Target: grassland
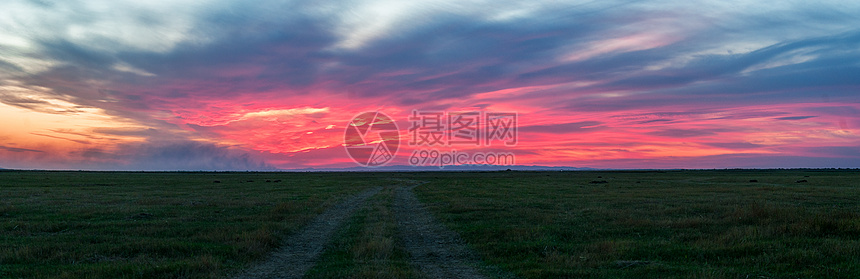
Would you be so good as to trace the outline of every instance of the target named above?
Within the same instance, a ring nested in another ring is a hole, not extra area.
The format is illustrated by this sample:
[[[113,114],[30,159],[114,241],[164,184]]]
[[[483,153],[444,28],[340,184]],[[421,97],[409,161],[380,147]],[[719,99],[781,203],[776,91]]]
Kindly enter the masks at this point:
[[[417,194],[445,224],[457,232],[488,262],[526,278],[860,278],[860,173],[853,171],[768,171],[582,172],[518,172],[450,174],[436,178],[416,189]]]
[[[426,181],[413,191],[442,224],[457,232],[486,264],[525,278],[860,278],[860,172],[848,170],[727,170],[723,171],[607,172],[482,172],[442,173],[109,173],[87,172],[0,172],[0,278],[222,278],[255,262],[277,247],[280,241],[337,201],[371,187],[386,186],[339,229],[308,277],[409,278],[419,276],[399,244],[396,222],[392,216],[392,193],[397,186]]]
[[[5,171],[0,174],[0,278],[218,278],[259,259],[278,245],[282,237],[298,229],[314,216],[341,198],[380,183],[372,175],[296,173],[109,173],[87,172],[25,172]]]

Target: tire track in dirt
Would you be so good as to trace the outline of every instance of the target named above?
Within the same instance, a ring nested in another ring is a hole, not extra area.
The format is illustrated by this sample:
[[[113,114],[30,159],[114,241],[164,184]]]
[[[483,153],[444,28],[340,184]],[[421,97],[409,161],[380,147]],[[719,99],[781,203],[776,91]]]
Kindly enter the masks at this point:
[[[398,188],[395,195],[394,212],[400,234],[406,249],[410,253],[412,263],[425,275],[429,278],[487,278],[476,269],[478,260],[468,249],[458,235],[439,224],[415,196],[412,189],[419,185]]]
[[[287,238],[279,249],[269,256],[267,260],[244,271],[234,278],[302,278],[314,265],[327,244],[331,241],[336,230],[368,199],[380,191],[383,187],[377,187],[360,193],[341,202],[328,209],[297,233]]]

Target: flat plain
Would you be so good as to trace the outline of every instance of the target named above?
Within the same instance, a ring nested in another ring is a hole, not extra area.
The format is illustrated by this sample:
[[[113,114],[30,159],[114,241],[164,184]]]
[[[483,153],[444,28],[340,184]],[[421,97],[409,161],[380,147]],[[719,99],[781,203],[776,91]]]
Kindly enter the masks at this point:
[[[444,271],[447,259],[434,259],[415,251],[469,251],[453,253],[458,266],[478,273],[470,278],[860,278],[860,170],[674,170],[670,171],[434,172],[351,172],[300,173],[274,172],[185,173],[0,171],[0,278],[229,278],[262,263],[294,236],[354,196],[379,187],[373,196],[362,200],[330,236],[304,278],[431,278],[428,266]],[[412,219],[420,219],[432,234],[447,235],[441,240],[403,224]],[[419,235],[438,243],[422,248],[411,235]],[[419,209],[433,217],[414,218],[408,213]]]

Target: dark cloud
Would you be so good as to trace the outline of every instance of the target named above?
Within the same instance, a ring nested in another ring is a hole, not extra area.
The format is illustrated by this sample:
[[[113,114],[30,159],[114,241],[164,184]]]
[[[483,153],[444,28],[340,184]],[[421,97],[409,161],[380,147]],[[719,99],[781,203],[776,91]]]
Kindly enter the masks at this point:
[[[786,103],[819,101],[821,94],[827,94],[829,99],[852,100],[860,83],[851,73],[860,71],[860,53],[855,52],[860,46],[860,32],[849,32],[830,36],[803,39],[779,43],[744,54],[707,55],[699,57],[685,64],[658,70],[645,71],[637,66],[642,59],[629,58],[626,66],[634,66],[636,70],[626,72],[627,77],[605,83],[601,83],[581,89],[591,91],[633,91],[645,93],[626,98],[575,100],[565,109],[583,111],[606,111],[645,108],[653,109],[666,105],[678,105],[727,107],[777,102]],[[796,52],[808,49],[816,49],[810,53],[809,61],[744,72],[755,67],[790,59]],[[678,50],[673,45],[648,51],[662,53],[661,57],[676,57],[670,52]]]
[[[637,122],[637,124],[644,124],[661,123],[666,124],[670,123],[675,122],[675,120],[667,119],[654,119],[652,120],[648,120]]]
[[[123,165],[109,168],[140,170],[236,170],[272,170],[273,167],[255,158],[248,152],[228,147],[213,144],[188,141],[182,142],[148,143],[137,145],[127,145],[123,147],[119,158],[127,162]],[[117,159],[115,153],[104,153],[94,149],[89,155],[109,159]]]
[[[665,130],[656,131],[652,132],[648,132],[647,134],[652,135],[664,137],[677,138],[686,138],[713,135],[717,134],[713,131],[707,130],[679,129],[667,129]]]
[[[72,138],[59,136],[53,135],[44,134],[40,133],[31,133],[31,134],[39,136],[57,139],[60,139],[69,141],[82,144],[90,144],[90,142],[85,140],[74,139]]]
[[[33,152],[42,153],[45,151],[31,149],[19,148],[3,146],[0,146],[0,149],[12,152]]]
[[[150,128],[95,128],[91,131],[94,133],[107,135],[124,136],[134,136],[149,137],[153,138],[164,134],[156,129]]]
[[[540,125],[524,126],[518,128],[520,132],[529,133],[529,132],[540,133],[565,134],[571,133],[575,133],[590,132],[600,129],[599,125],[603,124],[602,122],[594,121],[584,121],[582,122],[578,122],[558,124]]]
[[[817,116],[793,116],[789,117],[779,117],[775,119],[782,120],[800,120],[812,118],[816,117]]]
[[[103,138],[92,135],[92,134],[80,132],[70,129],[49,129],[48,131],[55,133],[62,134],[84,137],[90,139],[98,140],[99,139],[103,139]]]
[[[40,99],[19,95],[12,93],[6,93],[0,92],[0,102],[8,105],[43,113],[56,114],[71,114],[80,113],[79,109],[73,107],[69,108],[65,107],[59,107],[47,101]]]
[[[14,64],[7,62],[3,60],[0,60],[0,69],[2,69],[6,70],[10,72],[22,72],[25,70],[24,69]]]
[[[828,115],[846,117],[851,117],[860,118],[860,109],[851,106],[845,105],[823,105],[825,106],[820,106],[808,108],[808,110],[824,115]],[[853,103],[857,103],[856,101]]]
[[[849,158],[860,158],[860,146],[823,146],[821,147],[809,147],[803,149],[807,152],[812,156],[826,157]]]
[[[726,168],[860,168],[860,158],[856,157],[848,158],[837,158],[821,156],[805,156],[777,155],[746,153],[690,157],[669,157],[645,159],[613,159],[584,163],[577,165],[583,167],[606,168],[627,168],[640,169],[644,168],[657,169],[703,169]]]
[[[0,95],[0,102],[9,105],[41,112],[51,112],[49,111],[42,108],[51,105],[46,101],[17,95],[7,94],[9,93]]]
[[[53,58],[77,69],[91,71],[105,71],[118,61],[112,54],[85,46],[82,46],[61,38],[54,38],[50,40],[43,40],[37,43],[45,49],[42,55]],[[73,72],[66,72],[69,78],[79,77]]]
[[[729,149],[754,149],[764,147],[766,147],[766,145],[755,144],[747,142],[711,142],[709,143],[702,143],[709,146],[710,146]]]

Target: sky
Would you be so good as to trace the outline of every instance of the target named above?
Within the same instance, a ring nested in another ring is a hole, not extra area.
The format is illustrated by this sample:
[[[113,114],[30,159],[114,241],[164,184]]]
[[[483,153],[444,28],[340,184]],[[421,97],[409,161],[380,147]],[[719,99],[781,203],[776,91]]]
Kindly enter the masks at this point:
[[[733,168],[860,167],[860,1],[425,1],[372,0],[364,1],[151,1],[3,0],[0,11],[0,168],[96,170],[255,170],[358,167],[347,153],[344,138],[352,118],[364,112],[383,112],[397,124],[402,142],[390,165],[407,165],[410,154],[425,147],[407,145],[412,112],[516,112],[516,145],[444,146],[445,150],[464,152],[508,152],[516,155],[516,165],[564,166],[600,168]]]

